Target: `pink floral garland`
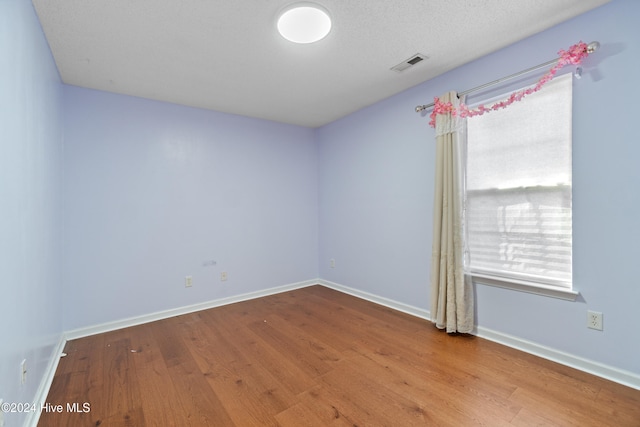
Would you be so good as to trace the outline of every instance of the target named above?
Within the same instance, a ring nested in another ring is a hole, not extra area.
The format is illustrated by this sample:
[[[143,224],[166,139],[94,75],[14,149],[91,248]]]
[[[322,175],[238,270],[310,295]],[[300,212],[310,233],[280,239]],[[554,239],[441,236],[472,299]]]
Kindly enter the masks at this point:
[[[567,51],[561,50],[558,52],[559,58],[557,63],[539,80],[535,86],[512,93],[506,100],[498,102],[489,107],[481,105],[474,109],[470,109],[462,102],[457,110],[450,102],[445,103],[440,101],[438,97],[434,97],[434,106],[431,114],[429,125],[435,129],[436,115],[451,113],[452,116],[458,116],[462,118],[477,116],[492,111],[504,108],[517,101],[521,101],[525,96],[530,95],[538,91],[555,76],[560,69],[567,65],[579,65],[588,55],[587,44],[581,41],[570,47]]]

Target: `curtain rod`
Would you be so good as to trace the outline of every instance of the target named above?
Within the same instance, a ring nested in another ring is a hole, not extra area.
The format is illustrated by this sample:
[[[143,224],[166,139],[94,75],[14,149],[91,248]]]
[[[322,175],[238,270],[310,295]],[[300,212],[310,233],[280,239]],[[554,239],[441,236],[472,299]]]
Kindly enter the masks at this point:
[[[482,85],[473,88],[459,93],[458,96],[463,96],[486,88],[523,75],[549,66],[558,62],[559,58],[535,66],[527,69]],[[587,51],[590,54],[596,51],[600,46],[599,42],[595,41],[588,44]],[[416,106],[415,111],[417,113],[430,108],[436,104],[432,102],[429,104]]]

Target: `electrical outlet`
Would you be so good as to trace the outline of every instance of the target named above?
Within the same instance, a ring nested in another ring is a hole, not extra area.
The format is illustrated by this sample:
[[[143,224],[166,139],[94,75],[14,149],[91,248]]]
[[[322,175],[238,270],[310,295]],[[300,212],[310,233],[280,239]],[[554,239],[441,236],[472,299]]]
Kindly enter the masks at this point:
[[[587,324],[588,328],[597,330],[602,331],[603,329],[603,315],[601,312],[589,311],[587,313]]]
[[[23,359],[20,365],[20,382],[21,384],[25,384],[26,383],[27,375],[27,363],[26,359]]]
[[[228,277],[227,274],[227,272],[223,271],[222,273],[221,271],[220,280],[222,281],[226,281]]]
[[[330,268],[335,268],[335,259],[330,259]]]
[[[185,287],[192,287],[192,276],[186,276],[185,279]]]

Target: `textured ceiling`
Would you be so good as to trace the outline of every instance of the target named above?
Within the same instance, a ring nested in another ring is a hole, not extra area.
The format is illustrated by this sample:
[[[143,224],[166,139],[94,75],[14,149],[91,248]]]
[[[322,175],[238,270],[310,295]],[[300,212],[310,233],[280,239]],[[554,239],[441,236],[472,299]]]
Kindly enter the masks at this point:
[[[285,0],[32,0],[63,80],[67,84],[311,127],[321,126],[348,114],[605,3],[610,0],[316,0],[332,14],[333,27],[326,39],[313,44],[297,45],[283,39],[275,29],[277,12],[292,1]],[[401,73],[389,69],[416,53],[425,54],[430,58]]]

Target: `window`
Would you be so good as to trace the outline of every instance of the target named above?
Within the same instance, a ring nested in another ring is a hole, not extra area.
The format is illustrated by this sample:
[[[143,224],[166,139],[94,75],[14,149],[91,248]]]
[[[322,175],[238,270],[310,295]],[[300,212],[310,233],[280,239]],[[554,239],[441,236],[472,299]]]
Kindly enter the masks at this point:
[[[466,179],[466,219],[469,255],[467,269],[474,276],[495,281],[514,284],[516,288],[541,293],[530,288],[572,291],[572,196],[571,160],[572,114],[572,75],[568,74],[551,80],[539,91],[504,109],[467,119],[468,139]]]

